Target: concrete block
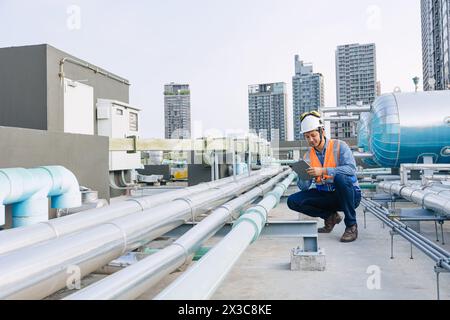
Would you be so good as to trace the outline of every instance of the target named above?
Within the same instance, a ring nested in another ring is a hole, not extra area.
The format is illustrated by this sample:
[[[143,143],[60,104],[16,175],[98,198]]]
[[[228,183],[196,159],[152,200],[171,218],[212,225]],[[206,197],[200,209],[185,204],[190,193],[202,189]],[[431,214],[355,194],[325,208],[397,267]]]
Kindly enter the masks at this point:
[[[325,271],[326,263],[325,253],[323,249],[321,249],[317,252],[305,252],[300,248],[294,248],[291,252],[291,271]]]

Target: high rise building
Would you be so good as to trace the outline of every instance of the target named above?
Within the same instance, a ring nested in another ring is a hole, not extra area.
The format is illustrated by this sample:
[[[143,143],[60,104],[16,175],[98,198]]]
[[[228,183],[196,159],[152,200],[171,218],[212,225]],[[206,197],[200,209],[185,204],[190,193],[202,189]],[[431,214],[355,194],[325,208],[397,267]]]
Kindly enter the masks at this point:
[[[359,104],[369,105],[374,101],[377,95],[376,45],[374,44],[350,44],[346,45],[338,46],[336,52],[336,78],[337,100],[337,106],[347,106]],[[354,138],[356,135],[356,122],[331,122],[331,136],[338,139],[347,138]]]
[[[298,55],[295,55],[295,74],[292,79],[293,93],[293,110],[294,140],[298,141],[304,138],[301,132],[301,124],[300,117],[303,113],[318,109],[324,106],[324,82],[322,74],[318,73],[313,73],[313,68],[312,64],[306,64],[300,60]]]
[[[191,126],[190,103],[190,90],[188,84],[179,84],[172,83],[164,85],[164,97],[165,119],[165,139],[189,139],[191,136]]]
[[[287,137],[287,100],[286,83],[270,83],[266,84],[249,85],[248,90],[249,116],[249,126],[250,130],[254,131],[259,135],[269,141],[274,141],[278,140],[282,141],[286,141]]]
[[[450,4],[450,0],[421,0],[422,47],[423,65],[423,85],[425,91],[434,90],[443,90],[450,89]]]

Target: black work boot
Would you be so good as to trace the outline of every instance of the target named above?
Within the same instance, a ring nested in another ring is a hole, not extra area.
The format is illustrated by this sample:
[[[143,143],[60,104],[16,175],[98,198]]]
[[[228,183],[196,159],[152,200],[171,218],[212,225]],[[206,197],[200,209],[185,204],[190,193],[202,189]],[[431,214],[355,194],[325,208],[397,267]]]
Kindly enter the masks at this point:
[[[350,227],[347,227],[340,241],[346,243],[352,242],[356,240],[358,236],[358,231],[357,224],[354,225]]]
[[[335,225],[340,223],[342,220],[342,218],[337,212],[331,215],[326,219],[324,221],[325,226],[323,228],[319,228],[318,231],[318,233],[331,233],[334,228]]]

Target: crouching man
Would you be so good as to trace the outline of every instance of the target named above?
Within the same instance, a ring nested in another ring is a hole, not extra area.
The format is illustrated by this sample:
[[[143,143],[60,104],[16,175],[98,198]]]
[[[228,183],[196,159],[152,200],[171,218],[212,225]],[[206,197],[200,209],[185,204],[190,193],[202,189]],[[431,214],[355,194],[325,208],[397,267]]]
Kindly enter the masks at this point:
[[[324,125],[319,112],[314,111],[301,115],[301,131],[309,145],[310,149],[305,155],[304,159],[311,167],[308,172],[312,179],[305,181],[299,180],[298,185],[301,191],[288,197],[288,205],[290,209],[310,216],[324,218],[324,227],[319,229],[318,233],[330,233],[336,224],[340,223],[342,218],[337,211],[343,211],[345,215],[344,221],[346,226],[345,232],[341,238],[341,242],[354,242],[358,236],[358,229],[356,217],[356,209],[359,205],[361,200],[361,192],[356,175],[356,163],[350,148],[345,142],[338,140],[328,140],[325,136]]]

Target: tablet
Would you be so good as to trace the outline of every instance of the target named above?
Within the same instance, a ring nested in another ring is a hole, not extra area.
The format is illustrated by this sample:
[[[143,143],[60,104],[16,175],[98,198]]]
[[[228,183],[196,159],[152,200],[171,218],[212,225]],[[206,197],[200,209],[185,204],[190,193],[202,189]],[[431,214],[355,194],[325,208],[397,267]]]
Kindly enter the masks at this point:
[[[289,165],[297,174],[300,180],[310,180],[313,178],[305,171],[312,167],[306,162],[307,161],[301,160],[300,161]]]

